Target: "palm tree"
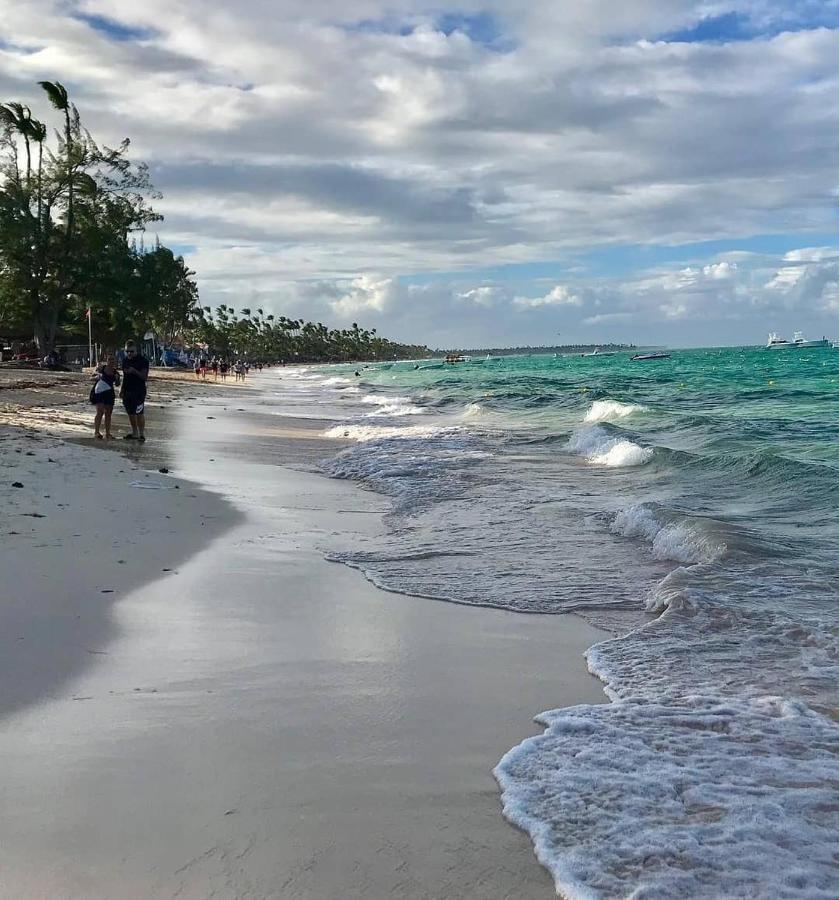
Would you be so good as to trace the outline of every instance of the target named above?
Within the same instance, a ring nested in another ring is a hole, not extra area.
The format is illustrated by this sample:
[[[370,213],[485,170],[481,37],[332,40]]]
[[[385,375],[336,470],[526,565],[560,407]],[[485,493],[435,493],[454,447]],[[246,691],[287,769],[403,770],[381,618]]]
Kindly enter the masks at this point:
[[[37,201],[38,227],[40,231],[42,222],[43,206],[43,146],[47,136],[47,129],[45,124],[37,120],[30,118],[29,127],[32,140],[38,144],[37,181]]]
[[[31,178],[31,157],[32,121],[31,110],[19,102],[11,102],[7,104],[0,105],[0,122],[18,134],[24,141],[26,156],[26,184],[29,185]]]
[[[75,107],[70,103],[67,89],[59,82],[40,81],[39,85],[43,88],[54,108],[64,113],[64,139],[67,164],[68,201],[66,231],[66,239],[68,247],[73,234],[74,224],[74,158],[71,113],[76,114]]]

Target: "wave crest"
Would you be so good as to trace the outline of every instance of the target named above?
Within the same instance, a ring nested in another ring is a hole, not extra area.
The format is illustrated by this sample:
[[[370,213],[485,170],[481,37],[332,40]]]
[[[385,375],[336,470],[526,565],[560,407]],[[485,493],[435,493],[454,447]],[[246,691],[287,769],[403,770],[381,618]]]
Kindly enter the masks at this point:
[[[611,526],[612,532],[630,538],[640,538],[651,544],[653,557],[662,560],[672,560],[687,565],[711,562],[719,558],[725,551],[725,546],[717,543],[709,536],[702,533],[698,524],[675,522],[664,524],[659,521],[651,508],[643,504],[628,507],[617,514]]]
[[[634,414],[647,411],[647,407],[639,404],[630,404],[612,400],[599,400],[592,403],[584,418],[585,422],[592,423],[625,418]]]
[[[586,426],[574,432],[568,442],[567,449],[582,455],[592,464],[610,467],[628,467],[642,465],[653,457],[653,449],[645,448],[626,438],[613,436],[598,426]]]

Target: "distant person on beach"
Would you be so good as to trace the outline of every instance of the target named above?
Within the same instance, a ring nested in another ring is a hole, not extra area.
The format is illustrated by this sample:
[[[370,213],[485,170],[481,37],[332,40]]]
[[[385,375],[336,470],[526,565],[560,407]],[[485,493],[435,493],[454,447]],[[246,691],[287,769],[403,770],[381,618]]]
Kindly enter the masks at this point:
[[[229,369],[229,365],[226,360],[222,360],[219,367],[221,376],[223,381],[225,381],[228,374]]]
[[[198,359],[194,359],[193,367],[194,373],[196,378],[199,378],[201,373],[200,366],[200,362]]]
[[[144,431],[145,427],[144,407],[146,396],[146,384],[149,372],[149,361],[137,351],[134,341],[127,341],[125,345],[125,356],[123,364],[123,382],[120,392],[124,407],[129,417],[132,432],[123,437],[128,440],[145,441]]]
[[[105,362],[98,367],[94,376],[94,384],[90,392],[90,401],[96,408],[94,424],[95,438],[100,440],[105,439],[112,440],[111,425],[112,414],[115,401],[115,387],[120,386],[120,377],[114,356],[109,356]],[[104,438],[100,430],[103,417],[105,425],[105,433]]]
[[[219,368],[219,364],[218,360],[215,356],[212,361],[211,366],[212,371],[214,380],[218,379]]]

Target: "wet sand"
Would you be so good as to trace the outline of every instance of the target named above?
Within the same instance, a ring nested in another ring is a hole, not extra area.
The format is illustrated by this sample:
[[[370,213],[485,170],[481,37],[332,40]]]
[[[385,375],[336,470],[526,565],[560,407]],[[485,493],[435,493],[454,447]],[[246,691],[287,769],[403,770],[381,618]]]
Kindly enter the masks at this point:
[[[586,672],[581,653],[604,634],[573,617],[520,616],[386,593],[372,586],[358,572],[324,561],[324,549],[380,527],[383,499],[299,468],[327,454],[312,425],[251,414],[218,397],[170,409],[165,430],[178,439],[138,459],[138,465],[168,454],[170,478],[202,486],[197,493],[230,515],[175,572],[160,572],[166,553],[195,546],[151,533],[131,546],[148,579],[95,613],[109,625],[80,667],[69,669],[0,719],[3,868],[0,872],[0,895],[20,897],[145,898],[149,897],[406,898],[547,898],[555,895],[551,880],[536,862],[528,838],[504,821],[492,768],[506,751],[536,729],[532,715],[561,705],[605,700],[599,683]],[[77,602],[86,589],[74,581],[81,538],[65,523],[55,531],[56,553],[64,553],[64,602]],[[37,555],[16,574],[22,589],[37,593],[42,570]],[[101,478],[97,495],[120,531],[120,502],[108,506],[112,479]],[[203,528],[186,502],[182,531]],[[92,465],[118,456],[87,450]],[[117,555],[91,536],[91,552]],[[71,637],[64,622],[52,638]]]

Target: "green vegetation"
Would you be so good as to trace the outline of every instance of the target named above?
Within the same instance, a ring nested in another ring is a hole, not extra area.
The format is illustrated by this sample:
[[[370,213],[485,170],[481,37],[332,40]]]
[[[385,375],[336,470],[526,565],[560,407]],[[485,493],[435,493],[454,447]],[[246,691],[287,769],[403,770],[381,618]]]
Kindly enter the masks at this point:
[[[91,308],[95,341],[114,348],[129,337],[140,338],[152,330],[164,345],[202,343],[208,353],[245,355],[254,359],[343,360],[425,355],[427,349],[394,344],[354,325],[351,330],[331,331],[323,325],[280,318],[222,306],[215,313],[200,305],[195,277],[182,258],[158,243],[150,250],[141,243],[146,226],[161,219],[149,202],[159,197],[152,188],[146,165],[130,161],[128,139],[115,148],[100,146],[82,125],[79,113],[60,82],[39,82],[51,106],[59,115],[60,125],[51,141],[47,125],[34,117],[30,108],[16,101],[0,105],[0,335],[31,335],[44,355],[60,342],[87,343],[86,310]]]
[[[429,355],[429,349],[423,346],[398,344],[378,336],[375,329],[368,331],[353,323],[351,329],[331,330],[321,323],[304,322],[280,316],[266,315],[262,309],[242,309],[239,316],[232,308],[222,305],[213,313],[209,307],[203,309],[200,319],[195,322],[192,333],[195,341],[207,346],[209,354],[227,356],[237,355],[260,361],[327,361],[336,362],[366,359],[421,358]]]

